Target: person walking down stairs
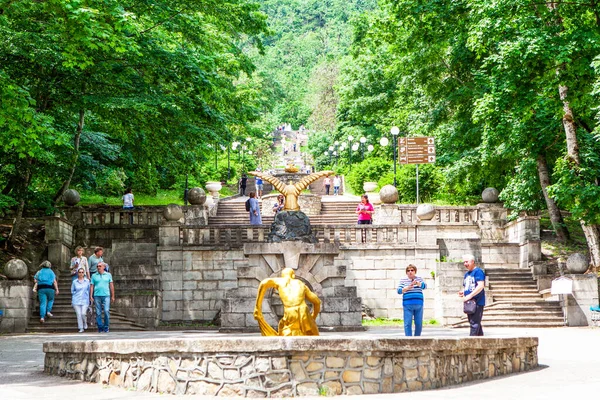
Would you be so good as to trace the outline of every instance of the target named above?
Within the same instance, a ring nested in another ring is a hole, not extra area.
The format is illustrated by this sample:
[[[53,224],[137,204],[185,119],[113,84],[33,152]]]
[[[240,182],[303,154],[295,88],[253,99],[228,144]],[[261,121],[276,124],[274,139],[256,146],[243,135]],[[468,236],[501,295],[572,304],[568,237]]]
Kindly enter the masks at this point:
[[[86,275],[85,269],[81,266],[77,272],[77,279],[73,280],[71,287],[72,299],[72,305],[75,311],[77,317],[78,333],[82,333],[88,328],[87,323],[87,312],[90,302],[90,282]]]

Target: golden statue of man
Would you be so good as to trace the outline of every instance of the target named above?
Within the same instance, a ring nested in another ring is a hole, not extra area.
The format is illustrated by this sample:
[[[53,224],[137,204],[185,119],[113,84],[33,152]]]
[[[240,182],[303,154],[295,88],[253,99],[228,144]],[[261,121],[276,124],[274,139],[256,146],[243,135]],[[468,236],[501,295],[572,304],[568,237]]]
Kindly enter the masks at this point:
[[[328,176],[333,174],[333,171],[322,171],[311,174],[303,178],[298,182],[293,185],[290,181],[287,185],[275,177],[261,172],[251,171],[248,174],[262,178],[263,180],[273,184],[274,188],[285,196],[285,200],[283,210],[286,211],[296,211],[300,210],[298,202],[298,198],[304,189],[312,183],[322,177]]]
[[[254,313],[254,317],[258,322],[262,336],[318,336],[319,332],[315,320],[321,308],[321,302],[317,296],[301,281],[295,278],[294,270],[290,268],[283,268],[281,277],[264,279],[259,286]],[[264,319],[262,312],[262,303],[266,290],[270,288],[276,288],[284,306],[284,313],[283,317],[279,322],[278,331],[275,331]],[[305,299],[313,304],[313,312],[311,313],[305,301]]]

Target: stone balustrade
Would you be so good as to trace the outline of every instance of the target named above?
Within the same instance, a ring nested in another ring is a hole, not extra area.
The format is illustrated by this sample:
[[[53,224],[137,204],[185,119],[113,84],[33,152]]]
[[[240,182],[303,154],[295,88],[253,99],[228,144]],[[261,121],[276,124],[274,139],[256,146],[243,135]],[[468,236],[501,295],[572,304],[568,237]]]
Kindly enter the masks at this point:
[[[384,339],[321,336],[314,337],[236,337],[136,340],[54,342],[44,343],[46,373],[139,391],[178,394],[248,397],[288,397],[310,395],[339,395],[393,393],[431,389],[530,370],[538,366],[537,349],[539,339],[531,337],[509,338],[397,338]]]
[[[377,244],[404,244],[417,242],[417,233],[416,226],[407,226],[391,225],[387,226],[359,225],[320,225],[311,227],[320,243],[335,243],[351,245],[368,243]],[[263,225],[242,225],[240,226],[204,226],[200,227],[180,226],[180,245],[188,245],[201,246],[226,245],[236,248],[243,247],[243,243],[266,243],[271,227]]]

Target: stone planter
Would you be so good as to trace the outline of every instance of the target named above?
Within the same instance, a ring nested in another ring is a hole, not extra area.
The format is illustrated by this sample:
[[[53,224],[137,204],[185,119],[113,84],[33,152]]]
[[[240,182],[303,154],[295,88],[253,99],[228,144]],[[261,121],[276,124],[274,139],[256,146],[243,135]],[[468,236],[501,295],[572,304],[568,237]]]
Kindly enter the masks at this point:
[[[205,184],[206,189],[210,192],[211,196],[214,197],[218,198],[219,196],[219,192],[222,188],[222,186],[221,182],[213,181],[209,181],[211,182],[206,182],[206,186]]]
[[[365,192],[366,193],[371,193],[375,192],[376,189],[377,191],[377,186],[378,186],[376,182],[364,182],[363,185],[363,189]]]

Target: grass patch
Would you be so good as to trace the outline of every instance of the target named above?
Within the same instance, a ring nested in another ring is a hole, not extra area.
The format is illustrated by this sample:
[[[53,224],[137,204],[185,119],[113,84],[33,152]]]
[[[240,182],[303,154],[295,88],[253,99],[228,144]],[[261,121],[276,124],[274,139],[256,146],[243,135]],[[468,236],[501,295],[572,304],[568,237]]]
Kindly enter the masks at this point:
[[[558,242],[553,235],[551,236],[542,234],[542,251],[546,257],[567,259],[571,254],[576,253],[588,254],[587,242],[579,221],[569,217],[565,217],[564,220],[566,227],[570,235],[570,240],[565,243]],[[552,224],[547,216],[542,216],[540,220],[540,230],[545,231],[553,230]]]
[[[374,318],[376,319],[362,319],[362,325],[367,327],[390,326],[403,326],[403,319]],[[422,325],[430,325],[434,326],[439,325],[438,321],[434,319],[424,320]]]
[[[138,194],[134,193],[135,198],[134,205],[137,206],[153,206],[166,205],[172,203],[183,205],[183,193],[175,190],[165,190],[163,191],[159,191],[156,195],[144,194]],[[78,205],[99,205],[122,206],[122,196],[104,196],[95,193],[83,192],[81,195],[81,201]]]

